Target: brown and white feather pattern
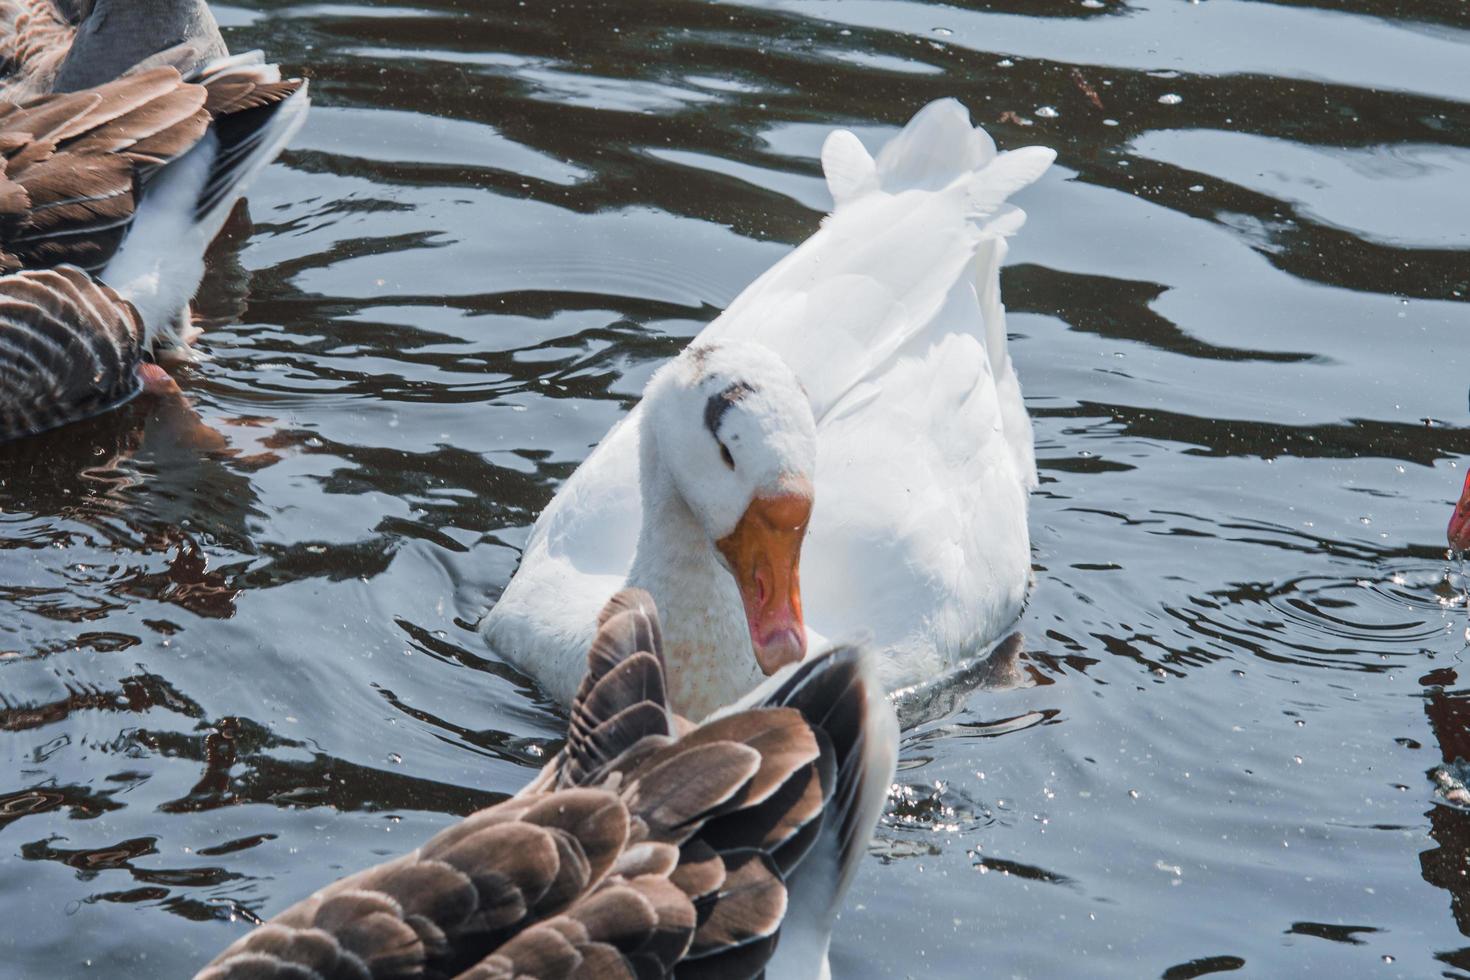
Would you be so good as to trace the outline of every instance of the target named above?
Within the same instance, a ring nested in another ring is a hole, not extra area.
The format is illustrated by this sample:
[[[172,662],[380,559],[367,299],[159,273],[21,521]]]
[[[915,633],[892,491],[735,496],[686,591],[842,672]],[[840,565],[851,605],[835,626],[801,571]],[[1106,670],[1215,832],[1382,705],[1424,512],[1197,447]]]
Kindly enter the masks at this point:
[[[281,102],[301,88],[301,80],[271,81],[258,69],[231,70],[198,82],[185,81],[173,67],[159,67],[79,92],[49,96],[24,106],[0,103],[0,272],[68,263],[98,272],[116,252],[134,217],[140,193],[160,168],[191,150],[212,126],[227,118]]]
[[[785,877],[799,866],[836,791],[836,761],[847,753],[797,707],[767,706],[733,713],[677,736],[664,694],[661,642],[656,613],[647,593],[625,589],[605,610],[574,711],[568,746],[530,790],[446,829],[414,853],[332,884],[237,941],[199,974],[199,979],[462,977],[477,980],[761,976],[778,944],[788,899]],[[828,655],[860,675],[871,669],[865,655],[851,648]]]
[[[0,277],[0,441],[35,433],[111,409],[135,396],[142,387],[137,370],[143,359],[142,324],[131,305],[75,267],[30,271]]]
[[[0,0],[0,101],[25,102],[51,92],[54,79],[65,61],[76,33],[76,23],[69,10],[64,10],[53,0]]]

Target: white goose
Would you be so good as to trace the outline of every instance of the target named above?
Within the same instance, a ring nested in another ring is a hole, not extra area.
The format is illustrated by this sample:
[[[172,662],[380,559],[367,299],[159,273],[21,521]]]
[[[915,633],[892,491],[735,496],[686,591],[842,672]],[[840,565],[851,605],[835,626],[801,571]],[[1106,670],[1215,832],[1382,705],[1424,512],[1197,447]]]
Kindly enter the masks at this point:
[[[944,99],[927,106],[873,159],[851,132],[835,131],[823,146],[822,163],[836,206],[817,232],[753,283],[647,386],[643,401],[606,436],[543,512],[528,541],[519,569],[481,626],[487,642],[565,705],[575,694],[594,612],[624,583],[645,588],[671,616],[666,642],[673,705],[694,719],[728,703],[826,637],[865,628],[883,654],[879,674],[889,690],[934,677],[998,639],[1020,614],[1029,577],[1028,492],[1036,483],[1031,428],[1010,359],[998,279],[1006,241],[1025,217],[1005,199],[1043,174],[1055,152],[1037,146],[1001,154],[958,102]]]

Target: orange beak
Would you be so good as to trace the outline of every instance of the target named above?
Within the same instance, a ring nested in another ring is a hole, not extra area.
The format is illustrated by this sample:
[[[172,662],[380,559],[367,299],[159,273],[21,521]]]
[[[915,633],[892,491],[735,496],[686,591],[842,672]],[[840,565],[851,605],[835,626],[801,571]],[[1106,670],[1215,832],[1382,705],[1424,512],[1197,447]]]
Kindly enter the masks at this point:
[[[754,655],[762,671],[768,676],[787,664],[802,660],[806,646],[799,585],[800,550],[811,512],[812,494],[808,483],[790,493],[754,498],[732,532],[715,543],[727,561],[741,593],[750,632]]]
[[[1470,549],[1470,473],[1467,474],[1460,498],[1452,515],[1447,530],[1447,536],[1450,547],[1458,552]]]

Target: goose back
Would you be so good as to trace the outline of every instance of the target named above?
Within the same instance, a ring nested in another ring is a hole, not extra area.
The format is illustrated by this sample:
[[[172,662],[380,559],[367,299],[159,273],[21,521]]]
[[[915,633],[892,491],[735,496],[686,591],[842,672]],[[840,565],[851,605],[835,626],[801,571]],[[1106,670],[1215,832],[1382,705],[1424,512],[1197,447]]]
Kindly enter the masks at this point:
[[[71,92],[100,85],[133,71],[168,65],[187,75],[228,54],[217,24],[205,0],[0,0],[0,100],[22,103],[57,92]]]

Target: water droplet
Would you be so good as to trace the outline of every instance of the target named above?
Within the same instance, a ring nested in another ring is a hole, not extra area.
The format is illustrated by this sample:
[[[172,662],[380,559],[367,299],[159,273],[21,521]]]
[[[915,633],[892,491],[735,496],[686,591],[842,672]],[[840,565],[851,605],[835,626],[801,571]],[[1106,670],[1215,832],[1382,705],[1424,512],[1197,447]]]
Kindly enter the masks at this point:
[[[390,752],[387,757],[388,761],[393,764],[402,764],[403,760],[401,754],[394,752]]]
[[[931,30],[936,36],[947,37],[952,36],[954,32],[950,29],[942,27],[936,27]]]
[[[1007,68],[1009,67],[1013,67],[1015,63],[1012,59],[1006,58],[997,62],[997,67]]]
[[[1129,789],[1128,793],[1131,799],[1138,799],[1140,795],[1136,789]]]
[[[1158,98],[1158,103],[1165,105],[1177,105],[1183,102],[1182,96],[1175,93],[1166,93]]]
[[[1198,193],[1204,191],[1204,185],[1195,184],[1197,185],[1192,185],[1188,188],[1190,192]]]
[[[1051,106],[1041,106],[1034,111],[1037,117],[1050,119],[1054,118],[1058,118],[1060,114],[1058,110]]]
[[[1109,118],[1102,121],[1104,126],[1115,127],[1119,125],[1119,120]]]
[[[1297,756],[1293,756],[1294,762],[1299,765],[1303,764],[1303,758],[1298,755]]]
[[[1382,957],[1382,961],[1386,964],[1390,964],[1394,962],[1394,956],[1385,953]]]
[[[1101,0],[1081,0],[1081,6],[1088,9],[1103,9],[1105,5]]]

